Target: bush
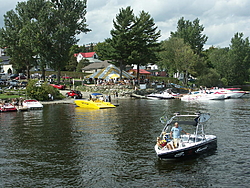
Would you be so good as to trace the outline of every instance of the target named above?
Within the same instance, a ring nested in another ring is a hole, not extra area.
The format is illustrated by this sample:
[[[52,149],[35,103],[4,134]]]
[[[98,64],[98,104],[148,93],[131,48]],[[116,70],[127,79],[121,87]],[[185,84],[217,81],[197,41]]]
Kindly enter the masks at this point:
[[[49,99],[48,96],[48,94],[50,94],[52,95],[54,99],[61,99],[65,97],[59,92],[59,90],[51,86],[46,82],[40,86],[37,86],[35,85],[37,81],[35,80],[30,80],[26,88],[28,97],[41,101],[45,101]]]

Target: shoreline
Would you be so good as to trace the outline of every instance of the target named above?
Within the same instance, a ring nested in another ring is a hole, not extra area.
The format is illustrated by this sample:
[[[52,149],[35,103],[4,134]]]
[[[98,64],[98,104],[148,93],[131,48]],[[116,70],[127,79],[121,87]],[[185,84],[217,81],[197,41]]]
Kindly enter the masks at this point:
[[[75,104],[75,102],[73,101],[78,100],[73,98],[68,97],[68,99],[66,96],[65,98],[60,100],[44,101],[38,101],[42,104]],[[90,96],[91,92],[81,92],[83,96],[82,99],[83,100],[88,100],[89,98],[89,94]],[[117,100],[119,99],[132,98],[127,96],[117,97],[111,96],[111,101]],[[60,92],[64,97],[65,95],[69,90],[60,90]]]

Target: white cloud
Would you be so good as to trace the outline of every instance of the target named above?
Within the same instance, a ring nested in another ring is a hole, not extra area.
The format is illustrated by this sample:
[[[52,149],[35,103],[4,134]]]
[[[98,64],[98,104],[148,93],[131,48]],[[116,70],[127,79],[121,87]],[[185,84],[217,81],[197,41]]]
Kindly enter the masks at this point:
[[[227,47],[230,43],[231,39],[237,31],[244,33],[244,37],[250,36],[250,30],[248,25],[250,20],[250,13],[249,9],[250,5],[250,0],[212,0],[208,1],[194,0],[118,0],[88,0],[87,3],[87,16],[86,14],[87,23],[92,31],[86,34],[82,34],[78,36],[80,38],[79,45],[87,44],[93,42],[101,42],[110,37],[110,30],[112,29],[113,25],[112,21],[119,12],[119,9],[129,6],[134,10],[134,14],[137,15],[143,10],[149,13],[154,19],[156,24],[161,31],[162,36],[159,40],[164,40],[169,37],[171,31],[176,31],[178,21],[182,16],[187,20],[193,21],[197,18],[199,19],[201,24],[205,27],[204,33],[209,37],[205,47],[214,46]],[[0,17],[0,27],[3,27],[3,15],[7,11],[16,7],[17,2],[23,0],[0,0],[1,4]]]

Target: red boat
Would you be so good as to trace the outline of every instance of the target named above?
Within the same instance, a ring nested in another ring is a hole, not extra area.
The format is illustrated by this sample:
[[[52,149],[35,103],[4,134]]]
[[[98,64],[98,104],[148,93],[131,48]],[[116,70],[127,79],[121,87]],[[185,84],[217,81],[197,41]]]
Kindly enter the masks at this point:
[[[0,112],[12,112],[17,111],[17,108],[11,104],[7,103],[6,103],[0,106]]]

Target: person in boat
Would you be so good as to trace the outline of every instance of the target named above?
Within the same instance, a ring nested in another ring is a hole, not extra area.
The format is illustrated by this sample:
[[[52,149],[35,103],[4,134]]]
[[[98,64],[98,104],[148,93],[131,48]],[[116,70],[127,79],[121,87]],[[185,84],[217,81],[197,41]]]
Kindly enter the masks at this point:
[[[177,148],[179,146],[180,140],[180,133],[182,132],[186,134],[189,134],[180,127],[179,128],[178,122],[175,122],[174,127],[173,126],[170,132],[170,138],[173,138],[174,147]]]
[[[170,150],[172,150],[173,149],[171,144],[167,143],[167,141],[165,140],[163,140],[159,137],[157,137],[157,144],[160,149],[163,149],[165,147],[169,149]]]
[[[104,97],[102,96],[100,97],[99,98],[100,101],[104,101]]]

